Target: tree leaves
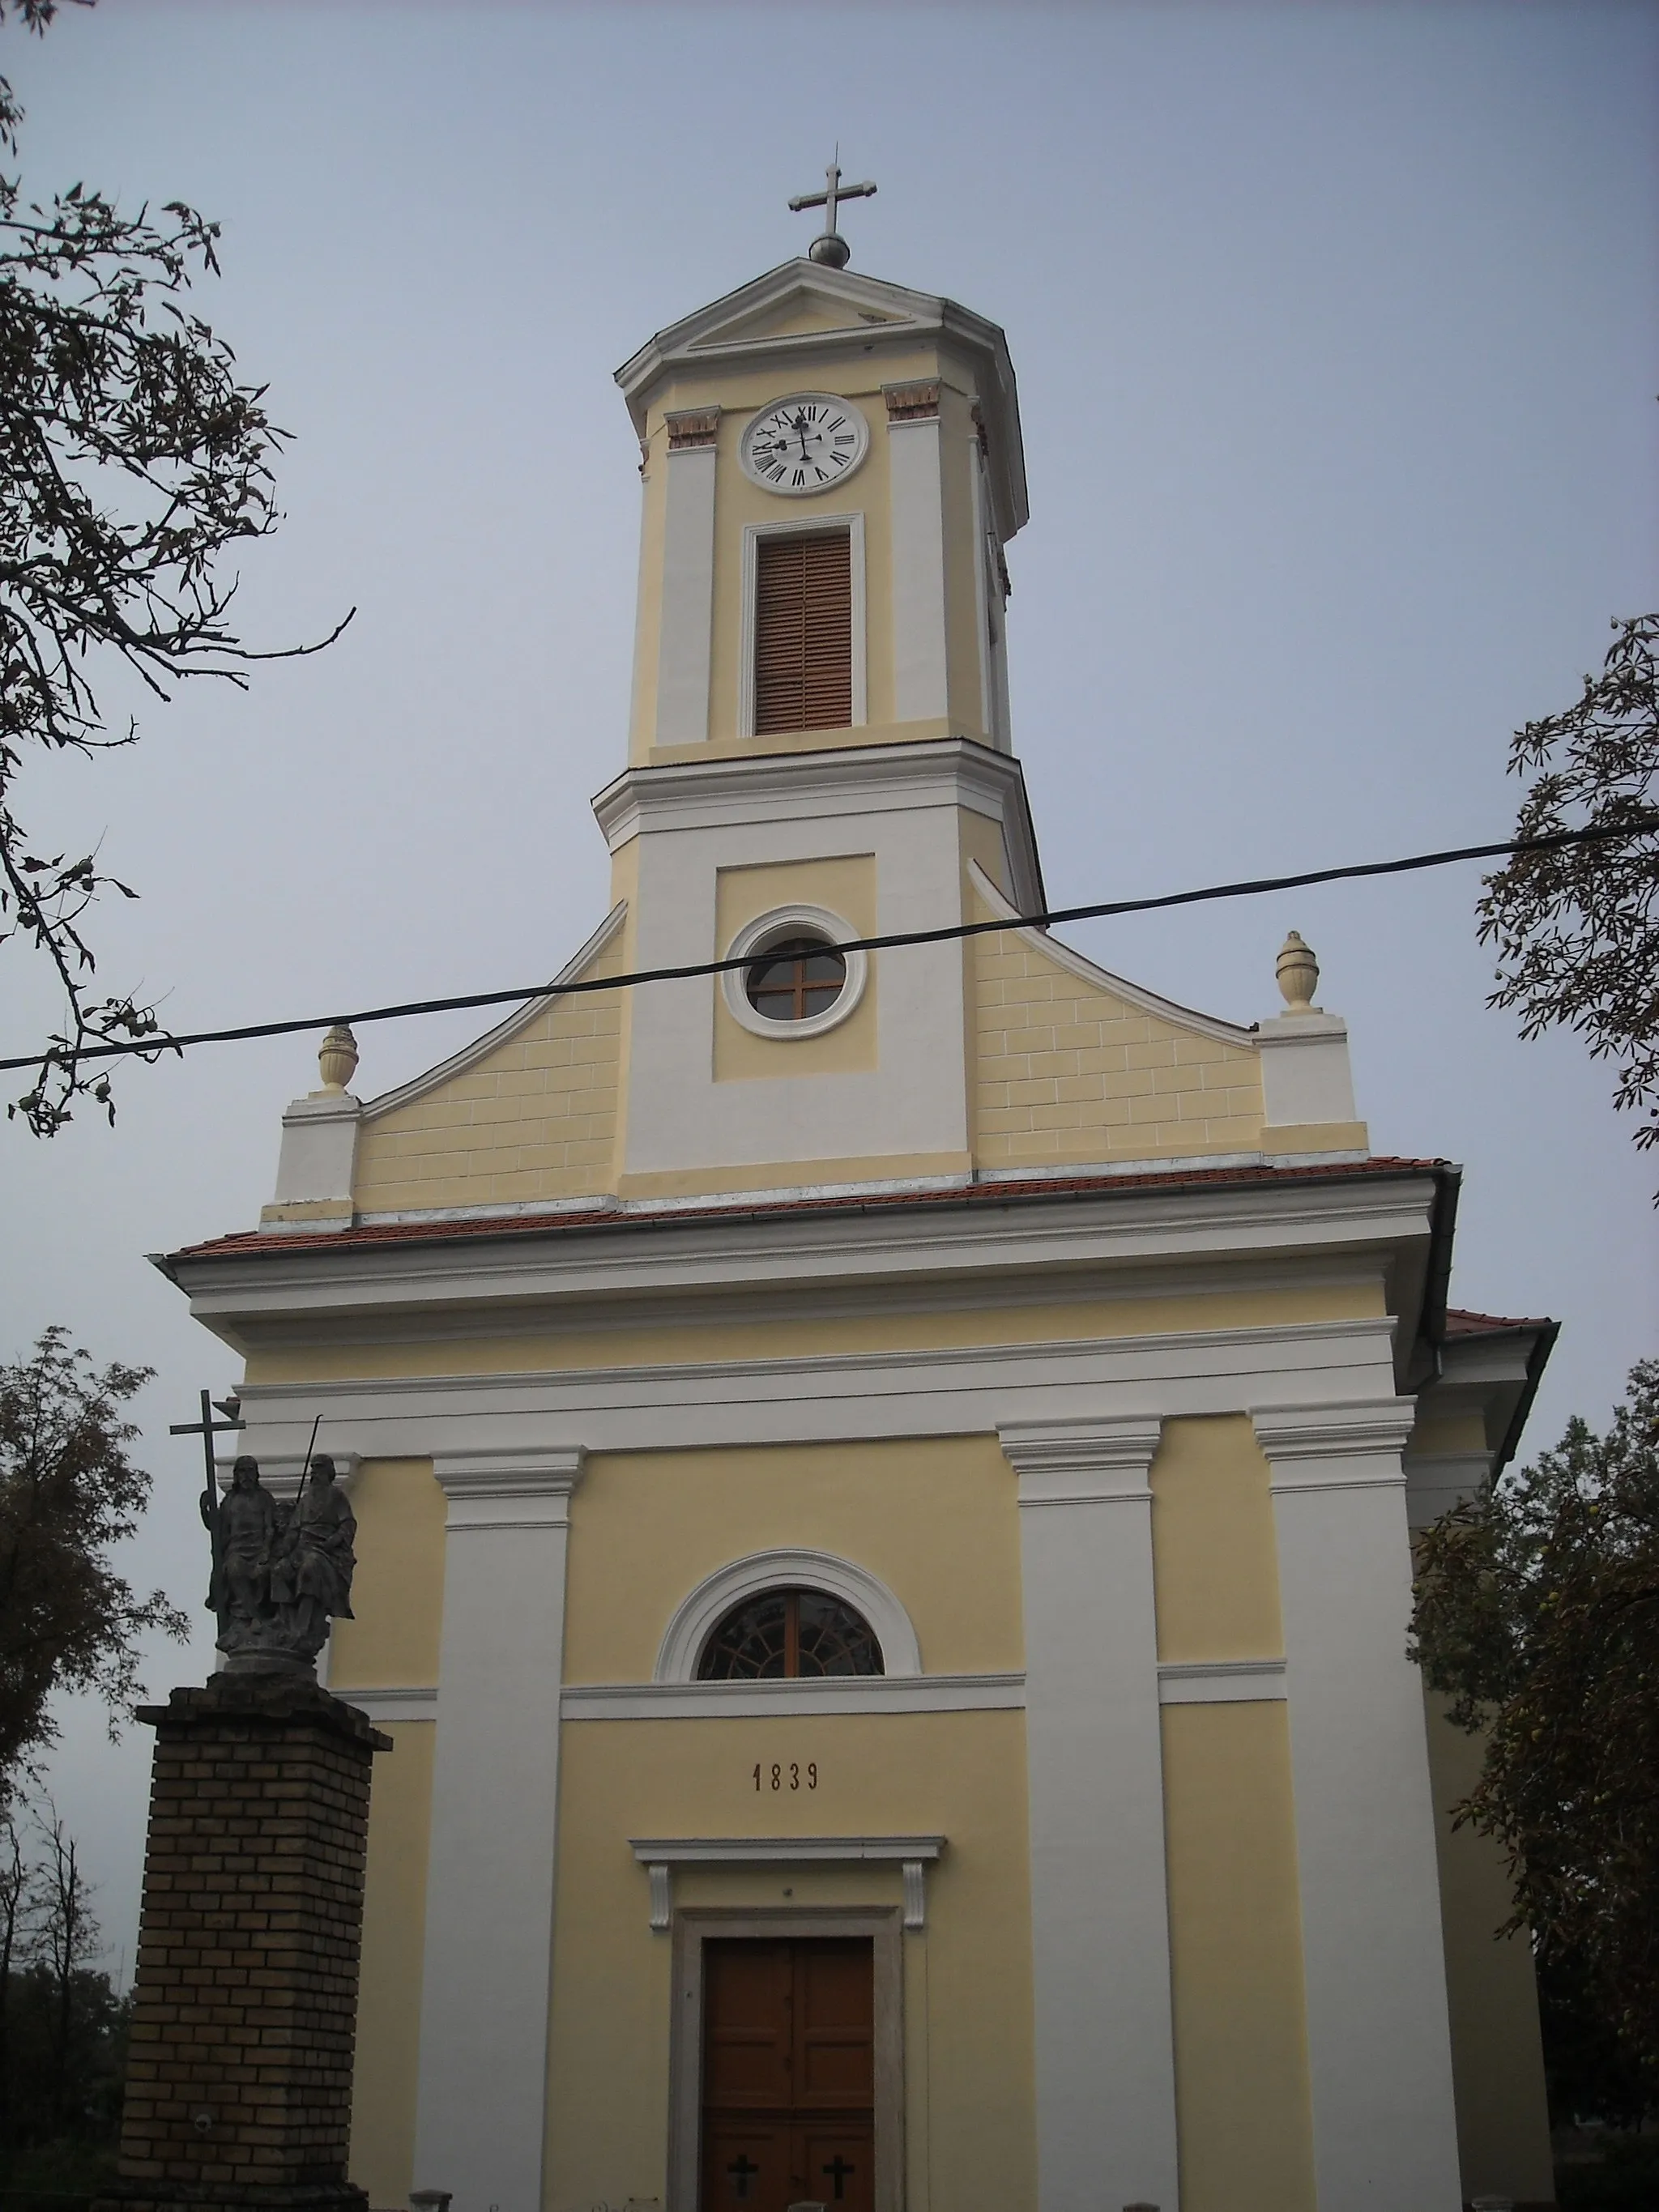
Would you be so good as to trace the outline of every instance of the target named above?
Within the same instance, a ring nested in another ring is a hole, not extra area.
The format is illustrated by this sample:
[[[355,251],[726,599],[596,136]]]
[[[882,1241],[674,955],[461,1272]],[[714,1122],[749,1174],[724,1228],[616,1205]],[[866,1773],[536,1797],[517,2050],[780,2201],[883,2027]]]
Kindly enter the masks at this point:
[[[1449,1696],[1455,1723],[1486,1736],[1482,1777],[1457,1815],[1504,1845],[1514,1878],[1516,1908],[1510,1929],[1529,1926],[1546,1956],[1566,1960],[1659,2086],[1659,1360],[1632,1369],[1626,1398],[1603,1437],[1575,1418],[1557,1449],[1442,1516],[1419,1536],[1413,1646],[1431,1687]]]
[[[142,1600],[109,1564],[110,1549],[134,1532],[149,1497],[150,1478],[127,1458],[127,1447],[139,1432],[120,1411],[152,1372],[113,1363],[99,1375],[85,1352],[70,1348],[63,1329],[46,1330],[29,1359],[0,1369],[0,1804],[30,1760],[56,1737],[48,1700],[59,1688],[94,1692],[112,1708],[112,1733],[139,1692],[137,1638],[155,1629],[182,1641],[189,1621],[158,1589]]]
[[[1615,639],[1599,676],[1585,676],[1583,697],[1567,711],[1527,725],[1511,741],[1510,769],[1516,775],[1537,774],[1517,818],[1516,837],[1534,837],[1580,826],[1631,827],[1632,835],[1617,842],[1517,854],[1487,883],[1479,909],[1480,939],[1498,947],[1499,987],[1488,1003],[1521,1010],[1524,1036],[1565,1025],[1586,1036],[1593,1056],[1623,1061],[1613,1097],[1619,1110],[1646,1110],[1634,1139],[1640,1147],[1659,1145],[1659,835],[1650,826],[1659,792],[1659,614],[1615,622]]]

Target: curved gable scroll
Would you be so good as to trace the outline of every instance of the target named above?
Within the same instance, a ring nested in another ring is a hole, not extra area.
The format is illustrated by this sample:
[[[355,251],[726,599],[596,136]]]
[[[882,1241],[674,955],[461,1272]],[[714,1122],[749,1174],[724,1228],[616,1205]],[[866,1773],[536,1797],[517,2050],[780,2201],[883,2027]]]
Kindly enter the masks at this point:
[[[833,1555],[806,1549],[780,1548],[751,1554],[722,1566],[684,1598],[668,1623],[653,1677],[657,1684],[693,1683],[705,1639],[735,1606],[778,1588],[807,1589],[837,1598],[862,1613],[878,1641],[887,1676],[916,1676],[923,1673],[918,1638],[908,1613],[889,1587],[862,1566]]]

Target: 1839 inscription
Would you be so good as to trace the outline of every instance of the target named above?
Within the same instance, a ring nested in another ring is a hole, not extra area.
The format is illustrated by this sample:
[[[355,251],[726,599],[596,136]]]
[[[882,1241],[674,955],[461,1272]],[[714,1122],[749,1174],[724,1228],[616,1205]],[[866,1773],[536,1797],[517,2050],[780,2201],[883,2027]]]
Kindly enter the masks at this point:
[[[752,1769],[753,1787],[757,1793],[768,1790],[776,1793],[817,1790],[818,1786],[818,1768],[816,1761],[757,1763]]]

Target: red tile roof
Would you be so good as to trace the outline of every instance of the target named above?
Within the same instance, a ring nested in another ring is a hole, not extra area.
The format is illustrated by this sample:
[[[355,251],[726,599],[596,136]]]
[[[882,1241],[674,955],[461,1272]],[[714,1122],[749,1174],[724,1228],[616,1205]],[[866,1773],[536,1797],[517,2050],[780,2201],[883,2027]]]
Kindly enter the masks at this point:
[[[1448,1308],[1445,1318],[1445,1334],[1448,1338],[1474,1336],[1547,1328],[1553,1325],[1547,1317],[1509,1317],[1483,1314],[1470,1310]]]
[[[1061,1197],[1327,1181],[1429,1172],[1448,1167],[1447,1161],[1380,1157],[1369,1159],[1292,1167],[1250,1166],[1188,1169],[1127,1175],[1085,1175],[980,1182],[922,1190],[872,1190],[866,1194],[774,1200],[748,1198],[726,1206],[705,1202],[641,1210],[602,1200],[590,1210],[370,1224],[331,1232],[246,1231],[184,1248],[169,1260],[212,1260],[339,1251],[438,1240],[578,1234],[584,1231],[752,1219],[757,1217],[918,1210],[940,1206],[990,1206]]]

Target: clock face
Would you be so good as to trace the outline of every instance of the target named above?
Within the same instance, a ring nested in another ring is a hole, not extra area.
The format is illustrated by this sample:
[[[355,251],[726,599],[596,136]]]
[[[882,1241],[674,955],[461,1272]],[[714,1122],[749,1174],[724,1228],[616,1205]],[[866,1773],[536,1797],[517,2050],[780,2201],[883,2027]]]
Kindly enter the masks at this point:
[[[763,489],[787,495],[806,495],[823,491],[852,473],[866,454],[869,441],[868,425],[860,409],[828,393],[805,393],[777,402],[750,422],[742,440],[739,456],[746,474]]]

